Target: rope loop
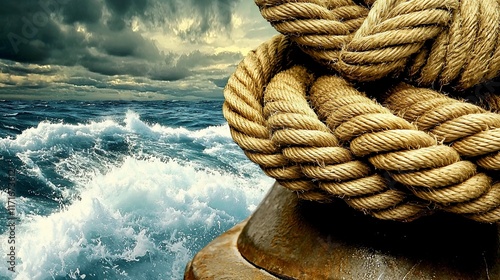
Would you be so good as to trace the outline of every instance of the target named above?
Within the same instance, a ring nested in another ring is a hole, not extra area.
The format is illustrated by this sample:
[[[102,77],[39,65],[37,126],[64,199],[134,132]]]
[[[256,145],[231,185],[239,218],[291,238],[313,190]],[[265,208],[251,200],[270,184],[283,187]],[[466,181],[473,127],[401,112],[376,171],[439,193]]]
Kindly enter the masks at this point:
[[[463,90],[496,77],[500,68],[500,2],[493,0],[367,0],[363,3],[351,0],[256,0],[262,15],[281,33],[251,52],[238,66],[225,87],[223,113],[228,122],[234,141],[242,148],[249,159],[259,165],[265,173],[304,199],[325,202],[341,199],[355,209],[380,219],[408,221],[440,211],[454,213],[476,221],[490,223],[500,221],[500,115],[498,111],[500,97],[491,93],[480,98],[480,106],[448,96],[425,86],[436,85],[451,85],[458,90]],[[375,81],[386,77],[394,78],[384,85],[388,90],[381,95]],[[306,57],[311,57],[315,62],[308,62]],[[321,64],[326,69],[316,69]]]
[[[500,69],[500,3],[494,0],[376,0],[370,8],[352,0],[256,0],[262,15],[279,32],[286,35],[313,59],[344,77],[354,81],[373,81],[390,75],[407,77],[424,85],[438,84],[443,85],[451,84],[461,89],[466,89],[497,76]]]

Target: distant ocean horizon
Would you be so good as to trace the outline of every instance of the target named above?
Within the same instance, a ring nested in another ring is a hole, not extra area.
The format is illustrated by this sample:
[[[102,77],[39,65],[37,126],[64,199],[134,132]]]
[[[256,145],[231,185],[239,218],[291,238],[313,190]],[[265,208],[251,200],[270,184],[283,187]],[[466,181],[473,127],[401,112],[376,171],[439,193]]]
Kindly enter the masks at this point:
[[[186,263],[202,248],[216,237],[250,215],[274,182],[254,164],[250,162],[231,138],[228,126],[221,113],[222,100],[187,101],[70,101],[0,100],[0,203],[5,206],[0,208],[0,279],[182,279]]]

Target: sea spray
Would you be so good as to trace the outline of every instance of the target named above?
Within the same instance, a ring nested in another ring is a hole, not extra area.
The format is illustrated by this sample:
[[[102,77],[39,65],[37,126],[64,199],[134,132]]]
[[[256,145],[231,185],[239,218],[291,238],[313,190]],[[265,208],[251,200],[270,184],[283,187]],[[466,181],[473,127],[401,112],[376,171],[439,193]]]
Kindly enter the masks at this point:
[[[49,279],[61,277],[67,279],[181,279],[186,262],[200,249],[215,237],[247,217],[260,201],[272,183],[253,163],[249,162],[237,146],[232,142],[228,128],[218,110],[221,103],[188,103],[173,102],[152,106],[146,103],[113,103],[112,114],[104,115],[100,107],[110,104],[99,103],[89,106],[68,102],[64,104],[47,103],[51,118],[23,128],[14,136],[6,136],[0,139],[0,152],[4,155],[14,155],[15,165],[19,172],[17,185],[20,195],[16,198],[20,219],[16,227],[16,263],[16,273],[12,274],[5,266],[0,266],[0,275],[20,279]],[[58,114],[57,106],[78,107],[78,112],[68,124]],[[0,193],[0,203],[7,203],[7,194],[3,189]],[[0,240],[7,240],[8,232],[2,227]],[[0,244],[2,252],[8,249],[6,241]],[[164,112],[181,111],[174,117]],[[189,111],[192,105],[197,113]]]

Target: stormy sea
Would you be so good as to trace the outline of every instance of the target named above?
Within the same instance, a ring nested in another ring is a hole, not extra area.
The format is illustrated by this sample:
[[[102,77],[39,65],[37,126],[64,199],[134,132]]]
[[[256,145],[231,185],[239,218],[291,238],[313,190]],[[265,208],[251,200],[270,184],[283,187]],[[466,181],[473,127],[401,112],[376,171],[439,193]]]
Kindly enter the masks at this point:
[[[96,101],[15,101],[1,100],[0,105],[0,251],[0,279],[182,279],[186,263],[203,247],[214,238],[249,216],[272,185],[272,180],[264,175],[257,166],[250,162],[232,140],[221,111],[222,101]]]

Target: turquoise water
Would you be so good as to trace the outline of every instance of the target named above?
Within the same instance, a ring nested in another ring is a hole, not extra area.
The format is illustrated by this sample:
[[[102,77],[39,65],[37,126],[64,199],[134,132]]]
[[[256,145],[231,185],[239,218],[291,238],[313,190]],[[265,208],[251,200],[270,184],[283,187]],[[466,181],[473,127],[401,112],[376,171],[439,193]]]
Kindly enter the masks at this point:
[[[152,102],[0,101],[0,203],[5,206],[0,209],[0,246],[3,257],[0,267],[0,278],[11,279],[181,279],[186,264],[193,255],[214,238],[248,216],[256,207],[272,184],[272,180],[265,176],[258,167],[249,161],[231,139],[228,126],[221,114],[222,101],[190,102],[170,101]],[[12,267],[8,262],[11,251],[16,256]],[[13,235],[8,227],[15,220]],[[9,204],[15,203],[15,212],[10,211]],[[9,190],[16,193],[9,196]]]

